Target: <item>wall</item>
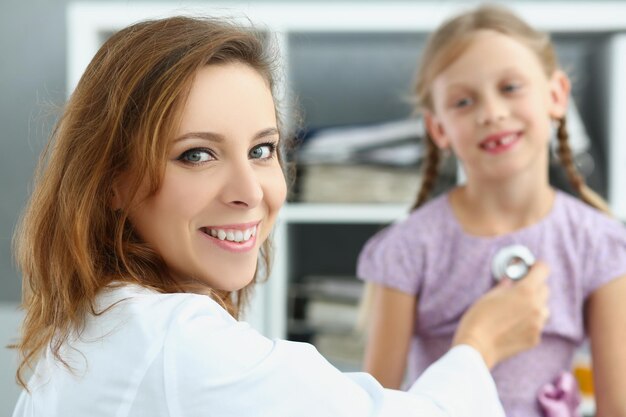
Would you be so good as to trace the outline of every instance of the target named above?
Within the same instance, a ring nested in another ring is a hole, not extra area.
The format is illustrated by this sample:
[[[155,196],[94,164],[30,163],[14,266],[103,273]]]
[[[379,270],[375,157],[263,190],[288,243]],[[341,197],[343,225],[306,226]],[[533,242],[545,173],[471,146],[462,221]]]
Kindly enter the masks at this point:
[[[65,96],[65,2],[58,0],[4,0],[0,17],[0,96],[0,188],[2,195],[0,204],[0,415],[10,415],[19,392],[14,380],[16,365],[16,354],[4,347],[15,339],[21,314],[17,310],[21,284],[11,256],[11,244],[13,229],[19,214],[27,198],[30,180],[37,158],[54,118],[51,114],[53,104],[60,104]]]

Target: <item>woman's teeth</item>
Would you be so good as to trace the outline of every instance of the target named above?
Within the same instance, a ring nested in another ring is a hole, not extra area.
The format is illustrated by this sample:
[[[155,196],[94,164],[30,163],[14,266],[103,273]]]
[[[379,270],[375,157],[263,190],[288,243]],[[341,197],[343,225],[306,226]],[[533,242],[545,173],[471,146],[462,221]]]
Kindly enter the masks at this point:
[[[226,240],[236,242],[238,243],[247,241],[256,235],[256,226],[243,230],[221,229],[209,229],[208,233],[212,236],[221,240]]]

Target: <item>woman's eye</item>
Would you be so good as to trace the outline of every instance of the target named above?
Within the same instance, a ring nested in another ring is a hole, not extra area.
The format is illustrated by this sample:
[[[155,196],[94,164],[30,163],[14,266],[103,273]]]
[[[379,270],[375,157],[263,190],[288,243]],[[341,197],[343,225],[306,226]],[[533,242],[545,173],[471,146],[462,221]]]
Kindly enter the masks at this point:
[[[275,153],[276,149],[276,143],[265,143],[256,146],[251,150],[249,154],[251,159],[268,159],[273,157]]]
[[[199,148],[195,148],[184,152],[179,156],[178,160],[179,160],[185,163],[193,164],[197,164],[209,161],[214,158],[213,157],[210,151],[206,149]]]

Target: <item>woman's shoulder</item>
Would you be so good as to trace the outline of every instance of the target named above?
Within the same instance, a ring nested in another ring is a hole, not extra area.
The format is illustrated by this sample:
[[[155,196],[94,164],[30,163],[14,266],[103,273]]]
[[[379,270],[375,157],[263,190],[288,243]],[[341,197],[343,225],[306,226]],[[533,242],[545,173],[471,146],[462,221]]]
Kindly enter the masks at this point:
[[[240,380],[246,376],[273,351],[275,343],[261,334],[247,322],[237,320],[232,316],[217,302],[207,295],[184,293],[162,294],[148,289],[122,289],[120,296],[132,293],[128,306],[132,320],[126,332],[141,333],[151,343],[145,346],[144,351],[160,351],[154,358],[159,358],[165,370],[164,378],[188,391],[191,385],[198,385],[193,389]]]
[[[93,311],[86,320],[81,332],[61,347],[61,357],[72,369],[58,365],[56,358],[48,353],[42,358],[29,385],[33,392],[37,391],[37,401],[44,404],[52,397],[87,409],[97,393],[107,392],[113,396],[112,405],[135,401],[150,410],[163,409],[171,399],[164,393],[174,377],[186,382],[185,388],[197,383],[202,386],[199,375],[218,381],[228,377],[243,364],[249,365],[250,359],[240,356],[242,346],[257,347],[260,336],[252,337],[250,327],[234,319],[216,302],[208,296],[184,293],[165,294],[136,285],[117,284],[103,289],[98,295]],[[266,354],[271,348],[271,342],[267,341],[264,349],[258,348],[259,355]],[[197,372],[192,379],[185,378],[190,372]],[[46,381],[55,380],[54,390]],[[97,415],[113,415],[108,412]]]
[[[232,323],[237,322],[227,311],[209,296],[189,293],[161,293],[153,289],[134,284],[117,284],[103,289],[97,300],[96,307],[96,314],[92,316],[92,321],[98,321],[97,329],[109,331],[143,335],[150,339],[166,332],[173,322],[180,324],[199,316],[207,317],[216,322],[225,323]]]
[[[170,339],[174,338],[177,342],[184,343],[188,339],[199,343],[214,343],[215,335],[227,329],[237,328],[241,324],[209,296],[189,293],[163,293],[137,285],[122,284],[106,288],[99,296],[96,305],[97,310],[90,316],[74,347],[79,351],[85,352],[89,362],[106,363],[106,359],[102,355],[119,354],[130,367],[142,362],[144,356],[150,356],[147,352],[152,352],[153,357],[165,349]],[[102,349],[92,349],[98,345]]]

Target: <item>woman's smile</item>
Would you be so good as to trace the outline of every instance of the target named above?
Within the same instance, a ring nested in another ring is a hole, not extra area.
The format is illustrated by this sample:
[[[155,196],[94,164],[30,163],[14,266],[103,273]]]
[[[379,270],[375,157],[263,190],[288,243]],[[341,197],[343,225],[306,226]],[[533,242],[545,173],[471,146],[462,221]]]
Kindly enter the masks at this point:
[[[233,252],[245,252],[250,250],[256,246],[256,237],[258,226],[261,222],[257,221],[251,223],[226,225],[222,226],[208,226],[200,229],[204,237],[207,237],[211,243],[225,250]]]

